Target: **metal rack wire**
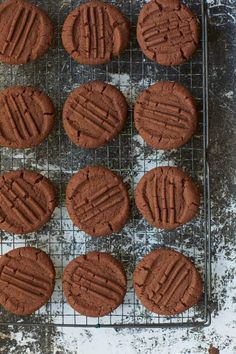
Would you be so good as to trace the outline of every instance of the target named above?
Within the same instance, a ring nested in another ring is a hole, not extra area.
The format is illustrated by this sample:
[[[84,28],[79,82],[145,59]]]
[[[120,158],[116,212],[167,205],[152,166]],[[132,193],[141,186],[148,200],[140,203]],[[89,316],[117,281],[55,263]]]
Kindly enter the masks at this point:
[[[58,188],[59,204],[51,221],[42,229],[35,233],[24,236],[11,235],[1,231],[1,255],[13,248],[29,245],[38,247],[49,253],[56,267],[57,279],[55,290],[50,302],[33,315],[25,317],[16,317],[0,308],[0,324],[78,326],[95,327],[172,327],[209,325],[210,321],[209,303],[210,289],[210,206],[209,175],[207,159],[208,135],[207,56],[207,32],[205,0],[190,0],[186,2],[197,15],[201,23],[202,35],[198,51],[192,60],[178,67],[164,68],[145,58],[139,48],[135,36],[136,19],[144,1],[132,0],[122,2],[114,0],[110,1],[120,8],[130,21],[132,28],[132,36],[129,47],[118,60],[114,59],[110,64],[94,67],[82,66],[71,60],[62,47],[60,37],[61,27],[69,11],[85,1],[71,0],[39,0],[34,2],[45,9],[53,19],[56,29],[54,45],[41,60],[22,66],[8,66],[0,63],[0,89],[16,84],[36,86],[46,91],[53,100],[57,110],[57,123],[53,133],[48,140],[36,148],[24,150],[0,148],[0,168],[1,172],[23,168],[34,169],[49,177]],[[92,239],[72,225],[65,207],[65,187],[71,175],[81,168],[89,164],[106,166],[121,175],[129,186],[131,198],[136,184],[144,173],[154,167],[162,165],[177,165],[189,172],[202,188],[201,212],[192,222],[172,232],[160,231],[148,225],[138,213],[134,205],[131,218],[123,231],[110,237]],[[204,283],[204,295],[199,305],[179,315],[170,317],[158,316],[145,310],[136,298],[132,285],[132,273],[137,262],[148,252],[162,245],[179,250],[191,258],[201,272]],[[138,135],[133,126],[132,106],[138,93],[157,80],[168,80],[179,81],[191,91],[197,100],[199,112],[199,130],[190,142],[180,149],[169,152],[157,151],[148,147]],[[68,140],[61,126],[61,110],[68,93],[80,84],[93,79],[102,80],[116,85],[126,96],[130,104],[129,117],[125,128],[120,135],[105,147],[88,151],[75,146]],[[128,291],[123,305],[109,315],[101,318],[91,318],[80,315],[66,304],[61,285],[61,275],[66,264],[75,257],[91,250],[109,251],[123,263],[128,275]]]

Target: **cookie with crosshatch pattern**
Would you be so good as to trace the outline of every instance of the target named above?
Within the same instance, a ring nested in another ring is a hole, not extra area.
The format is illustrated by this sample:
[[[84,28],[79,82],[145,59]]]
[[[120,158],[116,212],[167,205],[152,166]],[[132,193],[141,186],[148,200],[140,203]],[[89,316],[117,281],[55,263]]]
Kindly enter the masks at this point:
[[[53,25],[47,14],[43,10],[27,1],[21,0],[7,0],[0,4],[0,61],[10,64],[24,64],[32,60],[34,60],[46,53],[52,41],[53,35]]]
[[[17,315],[27,315],[31,314],[43,306],[50,298],[53,292],[55,283],[55,271],[54,266],[49,256],[41,250],[33,247],[21,247],[10,251],[0,258],[0,304],[7,310]]]
[[[0,230],[2,230],[18,234],[23,234],[35,231],[41,228],[44,224],[48,222],[56,206],[56,193],[53,185],[50,180],[35,171],[23,170],[14,171],[8,172],[0,176]]]
[[[113,56],[120,56],[121,52],[127,47],[129,40],[130,32],[128,22],[120,11],[113,5],[99,1],[90,1],[81,5],[69,14],[64,23],[62,31],[62,41],[65,49],[72,57],[75,60],[81,64],[87,64],[94,65],[107,63],[111,60]]]
[[[71,140],[76,144],[84,148],[93,148],[101,146],[107,143],[116,136],[123,129],[127,116],[128,106],[124,96],[115,86],[99,81],[91,81],[80,86],[71,93],[65,103],[63,110],[63,123],[65,131]]]
[[[3,146],[13,148],[31,148],[38,145],[44,141],[52,131],[54,124],[54,105],[48,96],[42,91],[32,87],[26,86],[13,86],[0,91],[0,146]]]
[[[195,100],[189,91],[183,86],[176,82],[164,81],[160,81],[149,87],[140,94],[136,101],[134,111],[134,120],[136,128],[147,144],[154,148],[161,149],[171,149],[178,148],[188,142],[197,129],[198,115]]]
[[[198,271],[190,260],[182,254],[173,250],[165,248],[160,248],[146,255],[135,268],[134,277],[133,279],[135,292],[140,301],[147,309],[160,315],[175,315],[188,309],[198,303],[202,295],[203,287],[201,277]]]
[[[128,218],[130,211],[128,192],[121,178],[107,168],[95,166],[89,166],[81,170],[72,176],[68,184],[66,192],[66,203],[69,214],[74,224],[91,236],[107,236],[120,231],[124,226]]]
[[[105,316],[117,308],[122,303],[126,293],[127,281],[124,269],[121,263],[114,257],[110,254],[101,252],[91,252],[73,259],[65,268],[62,279],[63,289],[67,301],[73,309],[83,315],[92,317]]]
[[[150,59],[159,63],[159,64],[168,66],[181,64],[190,59],[197,49],[199,42],[199,27],[197,18],[186,5],[182,4],[179,0],[152,0],[143,6],[139,15],[137,27],[137,38],[140,46],[144,54]]]
[[[175,229],[191,220],[197,213],[199,211],[200,197],[199,191],[197,187],[194,183],[191,177],[187,175],[184,171],[177,167],[163,166],[155,168],[144,174],[137,186],[135,192],[135,199],[137,207],[148,223],[158,228],[169,230]]]

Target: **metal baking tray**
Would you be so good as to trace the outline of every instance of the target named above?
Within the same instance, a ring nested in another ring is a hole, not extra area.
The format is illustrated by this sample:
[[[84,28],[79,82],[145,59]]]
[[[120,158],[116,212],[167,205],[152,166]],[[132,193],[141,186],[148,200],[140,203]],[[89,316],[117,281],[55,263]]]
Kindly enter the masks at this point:
[[[201,24],[201,41],[198,49],[192,60],[180,66],[172,67],[163,67],[147,59],[142,53],[137,43],[135,32],[137,17],[141,8],[144,4],[143,0],[109,1],[121,9],[131,23],[132,34],[129,46],[120,57],[107,64],[94,67],[80,65],[72,60],[62,47],[60,36],[62,24],[70,11],[84,1],[72,0],[39,0],[34,2],[48,12],[55,25],[55,41],[47,54],[39,60],[22,66],[13,66],[0,64],[0,89],[13,85],[31,85],[45,90],[53,100],[57,110],[57,120],[55,129],[47,141],[35,148],[23,150],[0,148],[0,165],[1,173],[22,168],[37,170],[50,178],[57,188],[59,203],[51,221],[38,232],[22,236],[1,232],[1,255],[14,248],[27,245],[38,247],[49,253],[56,267],[57,279],[54,293],[50,301],[34,315],[23,317],[15,316],[0,308],[0,324],[15,325],[47,325],[89,327],[161,327],[202,326],[210,324],[209,300],[210,296],[210,258],[211,254],[210,243],[210,203],[209,174],[207,158],[208,138],[208,93],[207,70],[207,24],[206,5],[204,0],[187,0],[187,4],[197,15]],[[202,193],[200,214],[191,222],[171,232],[163,231],[149,226],[138,213],[132,199],[132,216],[122,232],[109,237],[93,238],[73,226],[65,208],[65,187],[72,174],[89,164],[106,166],[121,175],[130,188],[131,199],[134,189],[138,181],[144,173],[154,167],[164,165],[174,165],[182,167],[199,183]],[[204,295],[199,305],[177,316],[166,317],[157,315],[145,310],[136,297],[132,285],[132,275],[135,265],[148,252],[160,246],[172,247],[190,257],[200,271],[204,282]],[[199,113],[199,127],[197,132],[188,144],[179,149],[166,152],[149,148],[137,134],[133,124],[133,105],[138,94],[151,84],[160,80],[171,80],[180,82],[190,90],[197,100]],[[129,103],[129,115],[126,126],[120,135],[106,146],[90,150],[81,149],[70,142],[64,133],[61,122],[61,112],[65,99],[73,89],[82,83],[95,79],[114,84],[125,94]],[[123,304],[109,315],[101,318],[89,318],[76,313],[65,301],[61,285],[61,276],[64,268],[71,259],[90,250],[108,251],[117,257],[124,265],[128,278],[128,290]]]

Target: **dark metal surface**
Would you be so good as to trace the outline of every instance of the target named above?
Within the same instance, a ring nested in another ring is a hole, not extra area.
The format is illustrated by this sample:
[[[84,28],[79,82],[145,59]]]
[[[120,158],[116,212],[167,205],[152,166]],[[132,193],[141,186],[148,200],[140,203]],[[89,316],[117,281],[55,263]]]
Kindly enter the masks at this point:
[[[54,132],[46,142],[34,149],[22,150],[1,149],[1,172],[21,168],[35,169],[49,177],[58,188],[59,205],[50,223],[37,232],[23,237],[2,232],[1,247],[1,255],[13,248],[29,245],[39,247],[50,254],[57,271],[57,282],[51,301],[34,315],[22,318],[11,315],[1,309],[0,324],[30,324],[68,326],[141,327],[172,327],[209,325],[210,321],[210,313],[208,309],[208,302],[210,294],[210,235],[209,174],[206,156],[208,147],[207,41],[205,1],[187,1],[188,6],[197,14],[202,26],[202,38],[198,51],[192,60],[179,67],[164,68],[146,59],[138,48],[135,36],[135,24],[143,1],[113,1],[130,20],[132,27],[132,36],[129,47],[118,60],[113,60],[110,64],[94,67],[82,66],[72,61],[61,46],[60,35],[61,27],[66,16],[70,10],[78,5],[82,1],[37,1],[51,16],[56,27],[56,41],[46,56],[36,62],[21,66],[0,65],[0,87],[4,88],[15,84],[31,85],[44,89],[53,100],[57,109],[57,123]],[[201,211],[198,217],[191,222],[175,231],[167,232],[154,229],[143,221],[133,204],[132,217],[122,232],[108,237],[93,239],[74,227],[68,216],[65,206],[65,187],[71,175],[87,164],[102,165],[108,167],[122,176],[129,187],[131,198],[136,184],[144,173],[154,167],[168,164],[183,167],[198,183],[202,192]],[[204,282],[204,297],[198,306],[179,315],[170,318],[155,315],[145,310],[140,304],[135,296],[132,286],[132,273],[137,262],[148,252],[162,245],[179,250],[191,258],[201,272]],[[151,84],[160,80],[172,80],[180,82],[190,89],[197,100],[199,112],[199,130],[190,142],[180,149],[169,152],[156,151],[146,146],[133,128],[132,106],[138,93]],[[94,79],[103,80],[116,85],[126,96],[130,105],[128,121],[126,127],[118,137],[106,146],[95,150],[83,150],[69,142],[61,126],[61,109],[69,92],[79,84]],[[128,290],[124,304],[108,316],[101,318],[87,318],[76,313],[65,303],[61,286],[61,274],[66,264],[74,257],[90,250],[109,251],[125,265],[128,277]]]

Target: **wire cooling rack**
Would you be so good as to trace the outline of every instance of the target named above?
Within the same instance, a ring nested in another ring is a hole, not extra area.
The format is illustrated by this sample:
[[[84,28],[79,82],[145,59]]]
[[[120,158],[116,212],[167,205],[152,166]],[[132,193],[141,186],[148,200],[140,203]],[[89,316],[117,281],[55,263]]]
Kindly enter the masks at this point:
[[[1,172],[23,168],[36,170],[49,177],[57,187],[59,199],[59,205],[49,223],[39,231],[25,236],[19,236],[1,232],[1,254],[18,247],[26,246],[36,246],[49,253],[55,265],[57,273],[56,287],[50,302],[33,315],[24,317],[15,316],[0,308],[0,324],[77,326],[116,327],[162,327],[201,326],[210,324],[209,300],[210,292],[210,215],[209,176],[207,158],[208,134],[207,60],[207,31],[205,1],[201,0],[190,0],[186,2],[198,16],[202,30],[201,41],[197,52],[192,60],[180,66],[167,68],[150,61],[144,57],[138,46],[135,36],[135,28],[138,14],[145,1],[110,1],[120,9],[130,21],[132,28],[132,35],[129,47],[121,56],[108,64],[94,67],[82,66],[72,60],[62,47],[60,36],[62,25],[68,12],[84,1],[66,0],[40,0],[34,2],[46,10],[54,22],[56,30],[54,45],[44,57],[37,61],[23,66],[10,66],[0,63],[0,89],[13,85],[33,85],[46,91],[53,100],[57,110],[57,122],[53,133],[48,140],[36,148],[24,150],[0,148],[0,164]],[[133,202],[132,215],[123,231],[109,237],[91,238],[72,225],[65,207],[65,187],[72,174],[89,164],[106,166],[121,175],[129,187],[131,198],[136,184],[144,173],[154,167],[164,165],[174,165],[182,167],[198,182],[202,190],[201,211],[196,219],[175,231],[168,232],[155,229],[147,224],[138,213]],[[192,259],[200,271],[204,282],[204,296],[197,306],[179,315],[170,317],[158,316],[147,311],[136,298],[132,285],[132,273],[136,264],[145,254],[160,246],[170,247],[184,253]],[[167,152],[150,149],[137,134],[133,125],[132,106],[138,94],[151,84],[160,80],[171,80],[180,82],[191,90],[197,101],[199,113],[199,129],[191,141],[182,148]],[[114,84],[125,94],[130,105],[129,116],[123,132],[107,146],[92,150],[84,150],[72,144],[65,135],[61,123],[61,110],[64,102],[70,91],[82,83],[95,79]],[[61,285],[61,276],[64,268],[71,259],[90,250],[108,251],[117,257],[124,265],[128,278],[128,290],[123,305],[107,316],[100,318],[89,318],[76,313],[65,301]]]

